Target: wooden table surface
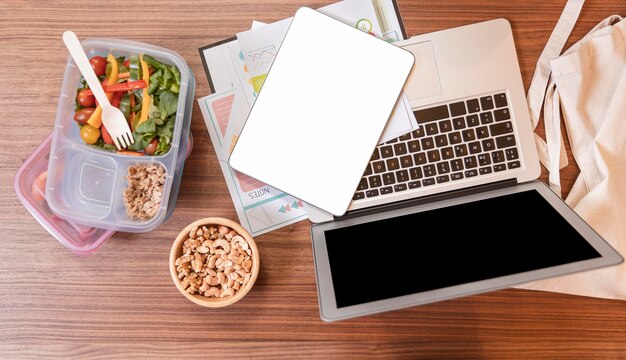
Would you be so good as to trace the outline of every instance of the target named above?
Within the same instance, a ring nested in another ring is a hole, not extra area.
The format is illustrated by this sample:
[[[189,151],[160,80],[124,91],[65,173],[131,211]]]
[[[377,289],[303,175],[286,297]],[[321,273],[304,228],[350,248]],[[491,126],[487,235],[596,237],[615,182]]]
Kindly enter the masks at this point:
[[[63,30],[72,29],[81,37],[107,37],[132,39],[172,49],[184,57],[198,80],[195,99],[210,94],[197,49],[247,29],[253,19],[270,22],[291,16],[299,6],[321,7],[331,1],[299,2],[283,0],[255,1],[154,1],[141,6],[142,2],[34,1],[2,0],[0,4],[0,191],[0,358],[70,357],[75,358],[130,357],[156,357],[318,358],[502,358],[626,358],[626,303],[559,294],[509,289],[330,324],[322,322],[319,316],[308,220],[257,237],[262,260],[260,277],[250,294],[236,305],[220,310],[203,309],[186,300],[174,287],[168,271],[169,246],[181,228],[199,218],[208,216],[237,217],[203,120],[195,100],[191,127],[194,139],[193,151],[186,163],[176,209],[172,216],[154,231],[145,234],[117,233],[93,257],[80,257],[71,253],[43,229],[18,200],[13,187],[15,172],[52,129],[67,56],[61,37]],[[550,1],[432,1],[398,0],[408,35],[413,35],[500,17],[507,18],[512,24],[524,81],[527,88],[539,55],[562,10],[566,0]],[[626,3],[620,1],[590,0],[585,6],[568,45],[610,14],[626,15]],[[568,191],[579,170],[572,164],[561,173]]]

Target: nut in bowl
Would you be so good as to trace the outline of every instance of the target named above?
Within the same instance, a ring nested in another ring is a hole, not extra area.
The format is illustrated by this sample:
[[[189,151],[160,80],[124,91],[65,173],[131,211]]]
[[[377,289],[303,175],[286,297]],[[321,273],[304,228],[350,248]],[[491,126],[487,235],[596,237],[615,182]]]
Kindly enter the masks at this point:
[[[173,244],[170,253],[169,265],[172,278],[179,291],[189,300],[199,305],[207,307],[223,307],[237,302],[247,294],[254,284],[259,272],[260,260],[256,243],[250,234],[236,222],[224,218],[210,217],[193,222],[180,232]]]

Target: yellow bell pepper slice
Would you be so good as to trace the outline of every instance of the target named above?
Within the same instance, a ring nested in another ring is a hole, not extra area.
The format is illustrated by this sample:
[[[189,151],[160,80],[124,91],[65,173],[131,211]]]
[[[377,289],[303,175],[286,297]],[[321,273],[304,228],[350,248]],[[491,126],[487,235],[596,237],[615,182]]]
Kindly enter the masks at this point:
[[[149,94],[148,95],[149,81],[150,75],[148,65],[143,59],[143,53],[140,56],[140,61],[142,69],[143,76],[142,77],[146,84],[146,87],[142,90],[143,97],[142,102],[142,106],[140,118],[137,124],[138,125],[147,120],[149,115],[150,108],[151,102],[151,98]]]
[[[111,70],[108,78],[107,79],[107,84],[112,85],[117,83],[119,74],[119,66],[117,60],[113,54],[109,53],[107,57],[107,61],[111,64]],[[102,124],[102,120],[101,116],[102,114],[102,110],[100,106],[97,106],[96,110],[92,113],[91,117],[87,121],[88,124],[97,128],[100,128]],[[107,97],[110,102],[114,94],[113,93],[106,93]]]

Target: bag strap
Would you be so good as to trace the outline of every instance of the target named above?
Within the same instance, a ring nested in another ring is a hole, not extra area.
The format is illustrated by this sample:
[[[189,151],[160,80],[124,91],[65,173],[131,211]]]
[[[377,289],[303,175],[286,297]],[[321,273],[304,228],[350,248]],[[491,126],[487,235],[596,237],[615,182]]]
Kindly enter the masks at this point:
[[[568,0],[562,13],[546,45],[540,56],[530,85],[527,94],[527,99],[533,130],[537,127],[541,110],[545,98],[546,106],[544,110],[544,120],[547,142],[535,133],[535,139],[540,162],[548,169],[550,186],[559,196],[561,195],[559,170],[567,165],[567,158],[564,148],[564,144],[560,128],[560,114],[558,92],[555,88],[554,83],[550,81],[551,72],[550,61],[556,58],[560,55],[567,40],[581,12],[585,0]]]

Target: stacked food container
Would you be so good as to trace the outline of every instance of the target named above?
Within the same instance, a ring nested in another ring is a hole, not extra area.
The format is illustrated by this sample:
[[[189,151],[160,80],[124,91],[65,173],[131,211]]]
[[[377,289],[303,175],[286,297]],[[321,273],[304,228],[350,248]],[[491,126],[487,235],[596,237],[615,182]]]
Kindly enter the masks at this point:
[[[195,82],[192,72],[179,54],[166,49],[137,42],[102,38],[84,40],[82,44],[88,57],[114,55],[127,57],[145,54],[164,64],[176,66],[181,74],[177,108],[170,148],[166,153],[156,156],[137,156],[107,151],[84,143],[80,135],[80,129],[74,121],[76,92],[80,85],[81,74],[71,58],[68,59],[53,132],[20,167],[15,178],[15,190],[24,205],[46,230],[70,250],[78,254],[94,254],[105,241],[117,231],[134,232],[147,232],[156,228],[172,213],[175,208],[185,160],[192,148],[192,139],[190,129]],[[129,167],[156,165],[165,169],[165,176],[160,203],[153,216],[147,219],[140,219],[130,216],[125,205],[124,193],[128,186]]]

